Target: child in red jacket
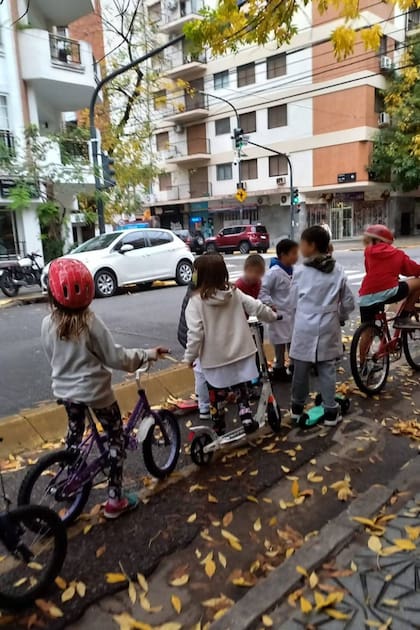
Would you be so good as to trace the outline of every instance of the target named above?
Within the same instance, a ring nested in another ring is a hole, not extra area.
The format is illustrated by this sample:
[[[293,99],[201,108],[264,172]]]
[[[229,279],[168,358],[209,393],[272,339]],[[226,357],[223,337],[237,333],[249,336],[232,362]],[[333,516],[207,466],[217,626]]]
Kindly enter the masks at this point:
[[[393,234],[385,225],[370,225],[364,232],[365,242],[365,263],[366,273],[359,292],[360,296],[360,312],[362,322],[373,321],[378,312],[383,310],[385,304],[395,303],[407,299],[405,307],[400,317],[395,320],[395,327],[408,329],[420,328],[420,322],[413,317],[415,306],[420,296],[420,265],[410,258],[401,250],[392,245],[394,238]],[[400,275],[409,276],[417,276],[401,281],[400,279]]]

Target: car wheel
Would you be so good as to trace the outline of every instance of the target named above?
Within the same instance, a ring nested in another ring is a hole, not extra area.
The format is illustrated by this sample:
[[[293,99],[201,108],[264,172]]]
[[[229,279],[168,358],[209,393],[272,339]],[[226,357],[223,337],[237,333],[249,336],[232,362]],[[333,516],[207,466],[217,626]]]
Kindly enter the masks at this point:
[[[242,241],[239,246],[239,250],[241,254],[248,254],[250,250],[250,246],[249,242],[245,241]]]
[[[95,292],[97,297],[104,298],[113,296],[116,292],[118,287],[116,278],[115,274],[111,271],[107,269],[102,269],[97,272],[95,276]]]
[[[192,265],[190,261],[186,260],[182,260],[177,264],[176,275],[176,281],[178,285],[187,285],[191,282],[192,278]]]

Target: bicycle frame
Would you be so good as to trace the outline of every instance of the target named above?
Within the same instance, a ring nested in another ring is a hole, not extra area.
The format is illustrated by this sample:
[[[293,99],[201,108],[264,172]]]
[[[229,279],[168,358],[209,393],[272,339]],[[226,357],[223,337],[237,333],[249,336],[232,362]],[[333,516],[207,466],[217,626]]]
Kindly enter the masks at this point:
[[[375,323],[380,321],[380,327],[384,334],[379,345],[378,351],[374,354],[374,359],[379,359],[396,351],[399,345],[401,337],[401,329],[395,329],[393,334],[391,337],[389,324],[399,317],[405,306],[406,300],[404,300],[401,304],[396,314],[392,317],[388,317],[385,311],[379,312],[375,318]]]

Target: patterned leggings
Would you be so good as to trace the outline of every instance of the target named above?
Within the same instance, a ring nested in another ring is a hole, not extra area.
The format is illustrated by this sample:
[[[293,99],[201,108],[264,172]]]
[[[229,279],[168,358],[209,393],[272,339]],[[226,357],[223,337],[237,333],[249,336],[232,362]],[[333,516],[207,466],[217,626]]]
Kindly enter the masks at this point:
[[[207,383],[209,392],[210,406],[210,412],[212,420],[215,424],[222,423],[224,422],[225,408],[227,393],[227,389],[216,388]],[[242,383],[232,387],[231,389],[234,393],[236,397],[239,410],[245,409],[249,409],[249,397],[248,388],[246,383]]]
[[[110,460],[110,467],[108,493],[110,499],[120,500],[122,491],[123,463],[125,452],[125,447],[123,431],[123,426],[120,409],[116,401],[108,407],[101,409],[92,409],[108,436],[108,441]],[[85,428],[85,405],[68,401],[64,402],[68,417],[68,432],[66,440],[67,448],[74,447],[78,447],[82,441]]]

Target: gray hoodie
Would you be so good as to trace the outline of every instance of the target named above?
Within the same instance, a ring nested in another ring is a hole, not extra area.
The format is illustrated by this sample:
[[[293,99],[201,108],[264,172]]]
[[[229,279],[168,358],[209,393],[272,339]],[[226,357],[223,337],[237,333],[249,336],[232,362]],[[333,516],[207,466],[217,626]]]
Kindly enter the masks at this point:
[[[197,293],[191,297],[186,310],[186,320],[188,328],[188,338],[184,361],[191,364],[199,357],[203,368],[213,368],[228,365],[254,355],[256,351],[255,345],[244,312],[251,316],[255,316],[262,321],[271,322],[276,320],[277,316],[270,307],[264,305],[261,301],[244,294],[238,289],[233,287],[225,291],[217,290],[213,297],[203,300]]]
[[[112,373],[109,367],[132,373],[148,360],[156,358],[154,350],[132,349],[127,349],[115,343],[110,332],[100,318],[92,312],[87,331],[77,340],[63,340],[58,338],[56,327],[50,315],[43,319],[41,331],[41,340],[52,369],[52,385],[53,393],[56,398],[83,403],[97,409],[105,408],[115,402],[115,396],[111,385]]]

